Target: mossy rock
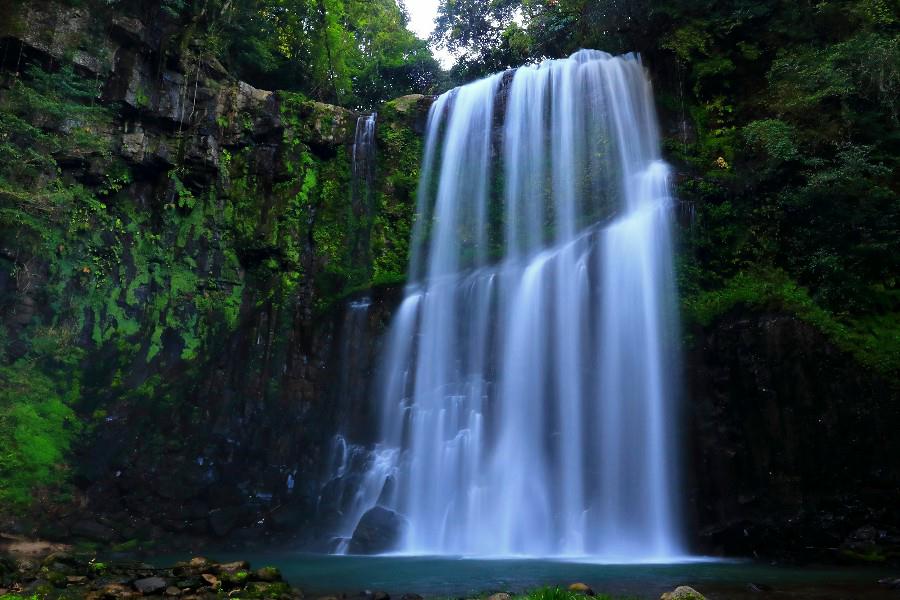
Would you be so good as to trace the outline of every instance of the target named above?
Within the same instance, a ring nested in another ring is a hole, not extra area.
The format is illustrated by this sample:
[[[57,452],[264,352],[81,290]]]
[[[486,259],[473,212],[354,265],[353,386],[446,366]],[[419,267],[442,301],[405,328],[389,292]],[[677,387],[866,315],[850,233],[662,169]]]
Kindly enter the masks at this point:
[[[285,121],[285,125],[289,127],[299,126],[301,136],[305,141],[324,146],[336,146],[352,142],[355,129],[357,114],[345,108],[314,101],[303,100],[289,93],[282,92],[278,95],[282,102],[282,117]],[[285,118],[285,113],[297,117],[296,119],[289,117]]]
[[[230,588],[240,587],[247,583],[250,579],[250,572],[244,569],[231,572],[225,570],[219,574],[219,578],[223,585]]]
[[[67,574],[59,571],[52,571],[48,570],[43,573],[43,578],[55,587],[60,588],[65,588],[68,582],[67,579]]]
[[[705,596],[704,596],[696,590],[688,586],[679,586],[674,591],[663,593],[660,598],[660,600],[706,600]]]
[[[588,596],[594,596],[595,594],[591,587],[586,584],[579,582],[569,585],[568,589],[569,591]]]
[[[246,586],[244,593],[240,594],[241,597],[258,599],[279,598],[284,595],[290,595],[291,591],[290,586],[284,582],[252,582]]]
[[[282,576],[280,570],[273,566],[264,566],[254,572],[253,577],[256,580],[263,582],[278,582],[282,581]]]

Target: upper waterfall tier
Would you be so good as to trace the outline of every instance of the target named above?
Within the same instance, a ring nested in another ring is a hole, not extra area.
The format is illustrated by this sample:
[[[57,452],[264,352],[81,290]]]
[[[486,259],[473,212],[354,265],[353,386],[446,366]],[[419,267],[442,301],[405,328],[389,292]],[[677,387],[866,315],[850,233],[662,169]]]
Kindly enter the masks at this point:
[[[637,56],[613,57],[600,51],[584,50],[565,60],[556,60],[495,75],[448,92],[438,98],[430,111],[419,192],[418,217],[413,237],[411,273],[413,280],[496,262],[500,257],[524,257],[546,246],[570,240],[582,229],[608,219],[631,206],[621,192],[649,161],[659,160],[658,135],[650,83]],[[448,244],[430,237],[432,233],[461,236],[452,253]],[[436,220],[446,225],[435,232],[431,226]]]

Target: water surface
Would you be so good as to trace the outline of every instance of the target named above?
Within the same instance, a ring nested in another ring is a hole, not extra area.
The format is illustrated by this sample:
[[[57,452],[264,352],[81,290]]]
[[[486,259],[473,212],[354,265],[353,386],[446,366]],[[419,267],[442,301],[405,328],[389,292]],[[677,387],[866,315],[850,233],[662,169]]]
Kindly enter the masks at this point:
[[[691,585],[706,595],[710,600],[754,598],[839,599],[861,599],[873,600],[900,598],[900,592],[889,590],[877,584],[877,579],[900,574],[873,568],[811,567],[780,567],[750,562],[694,561],[675,564],[596,564],[565,560],[525,559],[499,559],[495,560],[437,557],[380,556],[373,557],[266,553],[240,556],[214,555],[217,560],[244,558],[250,560],[256,567],[268,564],[278,566],[289,582],[313,597],[343,593],[354,595],[363,590],[383,590],[396,597],[410,591],[428,597],[465,598],[493,591],[521,592],[545,585],[567,585],[574,582],[585,582],[599,593],[656,600],[662,592],[671,590],[679,585]],[[751,591],[750,584],[773,590],[766,592]]]

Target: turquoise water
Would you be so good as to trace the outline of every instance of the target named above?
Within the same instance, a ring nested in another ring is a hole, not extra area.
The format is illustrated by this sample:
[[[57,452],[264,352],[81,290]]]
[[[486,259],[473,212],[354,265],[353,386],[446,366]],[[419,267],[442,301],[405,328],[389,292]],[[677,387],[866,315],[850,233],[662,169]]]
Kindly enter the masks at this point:
[[[673,564],[616,565],[540,559],[515,559],[493,560],[435,557],[378,556],[372,557],[277,553],[245,554],[238,555],[214,554],[209,557],[218,560],[247,559],[255,566],[272,565],[279,567],[287,580],[311,596],[342,593],[355,594],[363,590],[379,590],[388,592],[394,597],[410,592],[427,597],[461,598],[492,591],[522,591],[546,585],[567,585],[574,582],[587,582],[596,592],[656,600],[661,593],[680,585],[691,585],[712,599],[753,598],[900,599],[900,592],[887,590],[875,582],[881,578],[900,574],[876,569],[827,567],[819,568],[777,567],[749,562],[698,561]],[[750,585],[774,588],[769,592],[751,591]]]

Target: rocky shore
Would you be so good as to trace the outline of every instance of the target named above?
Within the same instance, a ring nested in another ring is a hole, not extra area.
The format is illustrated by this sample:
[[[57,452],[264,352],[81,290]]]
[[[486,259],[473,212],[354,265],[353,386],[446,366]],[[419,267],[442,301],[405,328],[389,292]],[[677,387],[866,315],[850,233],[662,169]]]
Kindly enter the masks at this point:
[[[54,552],[42,558],[14,557],[0,557],[0,598],[8,595],[47,598],[123,599],[148,596],[180,597],[189,600],[226,596],[230,598],[279,599],[303,598],[303,594],[283,580],[280,571],[274,567],[252,568],[246,560],[222,564],[199,556],[165,569],[137,561],[103,561],[93,557],[63,552]]]

